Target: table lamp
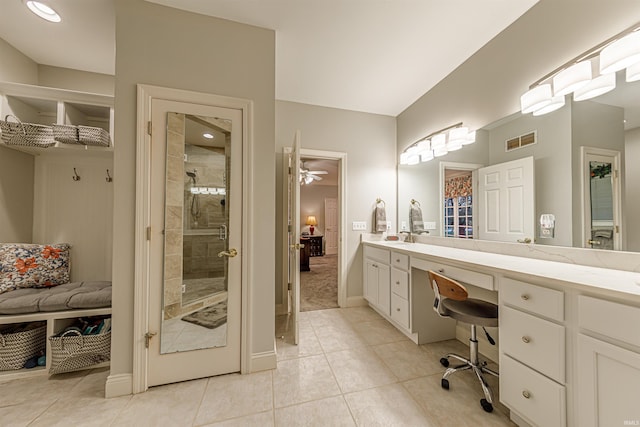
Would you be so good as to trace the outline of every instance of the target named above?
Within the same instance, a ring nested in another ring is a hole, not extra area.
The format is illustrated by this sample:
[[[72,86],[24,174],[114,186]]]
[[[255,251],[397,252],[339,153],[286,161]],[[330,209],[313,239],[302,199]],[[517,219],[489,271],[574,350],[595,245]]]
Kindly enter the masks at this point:
[[[311,215],[307,217],[306,224],[310,226],[309,229],[311,235],[315,234],[314,233],[314,226],[318,226],[316,225],[318,224],[315,216],[313,215]]]

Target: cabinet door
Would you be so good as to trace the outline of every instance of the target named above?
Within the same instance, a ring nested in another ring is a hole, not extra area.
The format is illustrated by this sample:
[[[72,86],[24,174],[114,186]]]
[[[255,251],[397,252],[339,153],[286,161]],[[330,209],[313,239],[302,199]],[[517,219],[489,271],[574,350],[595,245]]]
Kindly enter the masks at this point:
[[[378,295],[377,289],[378,287],[378,270],[377,263],[369,259],[365,259],[365,274],[363,286],[363,295],[366,300],[370,303],[377,306],[378,302],[377,294]]]
[[[391,291],[390,266],[383,264],[378,264],[378,307],[385,315],[390,315],[390,310],[391,302],[390,304]]]
[[[622,348],[584,335],[579,333],[577,354],[578,370],[578,425],[582,427],[598,426],[603,427],[612,426],[635,425],[640,424],[640,354]]]

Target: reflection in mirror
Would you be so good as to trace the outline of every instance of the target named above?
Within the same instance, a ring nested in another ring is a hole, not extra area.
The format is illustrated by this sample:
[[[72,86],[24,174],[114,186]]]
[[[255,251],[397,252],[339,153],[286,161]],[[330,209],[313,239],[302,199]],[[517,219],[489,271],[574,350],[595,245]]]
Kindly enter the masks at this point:
[[[533,156],[535,173],[535,212],[530,212],[537,225],[535,244],[581,247],[597,247],[610,245],[590,245],[584,237],[587,225],[591,226],[585,210],[581,157],[582,146],[621,153],[617,178],[614,171],[611,179],[619,181],[620,207],[619,223],[613,226],[612,250],[640,251],[640,225],[633,219],[640,217],[640,169],[634,167],[632,159],[640,158],[640,82],[625,82],[624,71],[617,74],[617,89],[606,94],[586,101],[573,101],[569,96],[565,107],[544,116],[523,115],[519,112],[478,130],[476,134],[476,143],[442,157],[412,166],[398,165],[398,224],[409,219],[410,199],[421,199],[424,221],[437,223],[436,228],[429,233],[433,236],[442,236],[453,230],[443,225],[444,200],[441,196],[439,168],[441,162],[478,163],[488,166]],[[551,214],[555,216],[554,233],[542,239],[539,219],[542,214]],[[482,200],[475,198],[474,213],[482,208]],[[513,144],[516,137],[527,138],[527,144]],[[602,229],[597,236],[607,234]],[[617,236],[620,245],[614,244]],[[476,232],[479,224],[473,224]]]
[[[228,249],[229,212],[227,200],[230,195],[227,179],[229,175],[231,122],[225,120],[168,112],[165,211],[165,256],[163,310],[164,315],[161,331],[161,354],[226,346],[227,334],[227,315],[228,257],[218,255]]]

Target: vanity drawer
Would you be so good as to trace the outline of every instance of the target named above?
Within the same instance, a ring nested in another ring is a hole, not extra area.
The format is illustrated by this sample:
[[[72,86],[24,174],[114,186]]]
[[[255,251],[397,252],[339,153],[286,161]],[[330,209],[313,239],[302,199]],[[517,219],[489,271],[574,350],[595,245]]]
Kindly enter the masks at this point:
[[[409,256],[404,254],[393,252],[391,254],[391,264],[395,267],[404,270],[408,270],[409,268]]]
[[[443,275],[458,281],[489,290],[495,290],[494,283],[494,277],[491,275],[461,268],[451,266],[444,264],[434,263],[431,269]]]
[[[566,416],[565,387],[560,385],[503,354],[500,358],[500,400],[511,409],[532,421],[535,425],[549,427],[557,426],[562,427],[566,425]]]
[[[578,299],[579,327],[586,329],[623,341],[636,346],[640,346],[640,333],[638,329],[640,322],[640,308],[618,303],[580,295]]]
[[[393,293],[407,300],[409,296],[409,273],[405,271],[399,270],[396,268],[391,268],[391,289]]]
[[[395,294],[391,294],[391,318],[404,328],[409,330],[409,307],[408,300],[401,297]]]
[[[369,246],[364,246],[364,256],[367,258],[373,259],[384,263],[389,264],[390,260],[390,251],[388,250],[373,247]]]
[[[564,321],[564,292],[538,286],[508,278],[502,278],[500,281],[500,291],[501,301],[505,304],[518,308],[555,320],[560,321]]]
[[[500,330],[500,343],[502,352],[561,383],[565,383],[565,327],[550,322],[511,308],[502,306],[499,313]]]

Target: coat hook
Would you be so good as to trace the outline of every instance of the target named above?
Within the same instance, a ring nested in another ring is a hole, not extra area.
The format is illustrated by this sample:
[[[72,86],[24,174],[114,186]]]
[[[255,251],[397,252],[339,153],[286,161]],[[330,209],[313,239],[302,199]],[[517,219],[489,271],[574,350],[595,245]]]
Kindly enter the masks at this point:
[[[109,169],[106,169],[106,173],[107,177],[106,178],[106,182],[112,182],[113,180],[113,179],[110,175]]]
[[[71,178],[75,181],[79,181],[81,178],[78,174],[75,167],[74,169],[73,167],[74,172],[74,176]]]

